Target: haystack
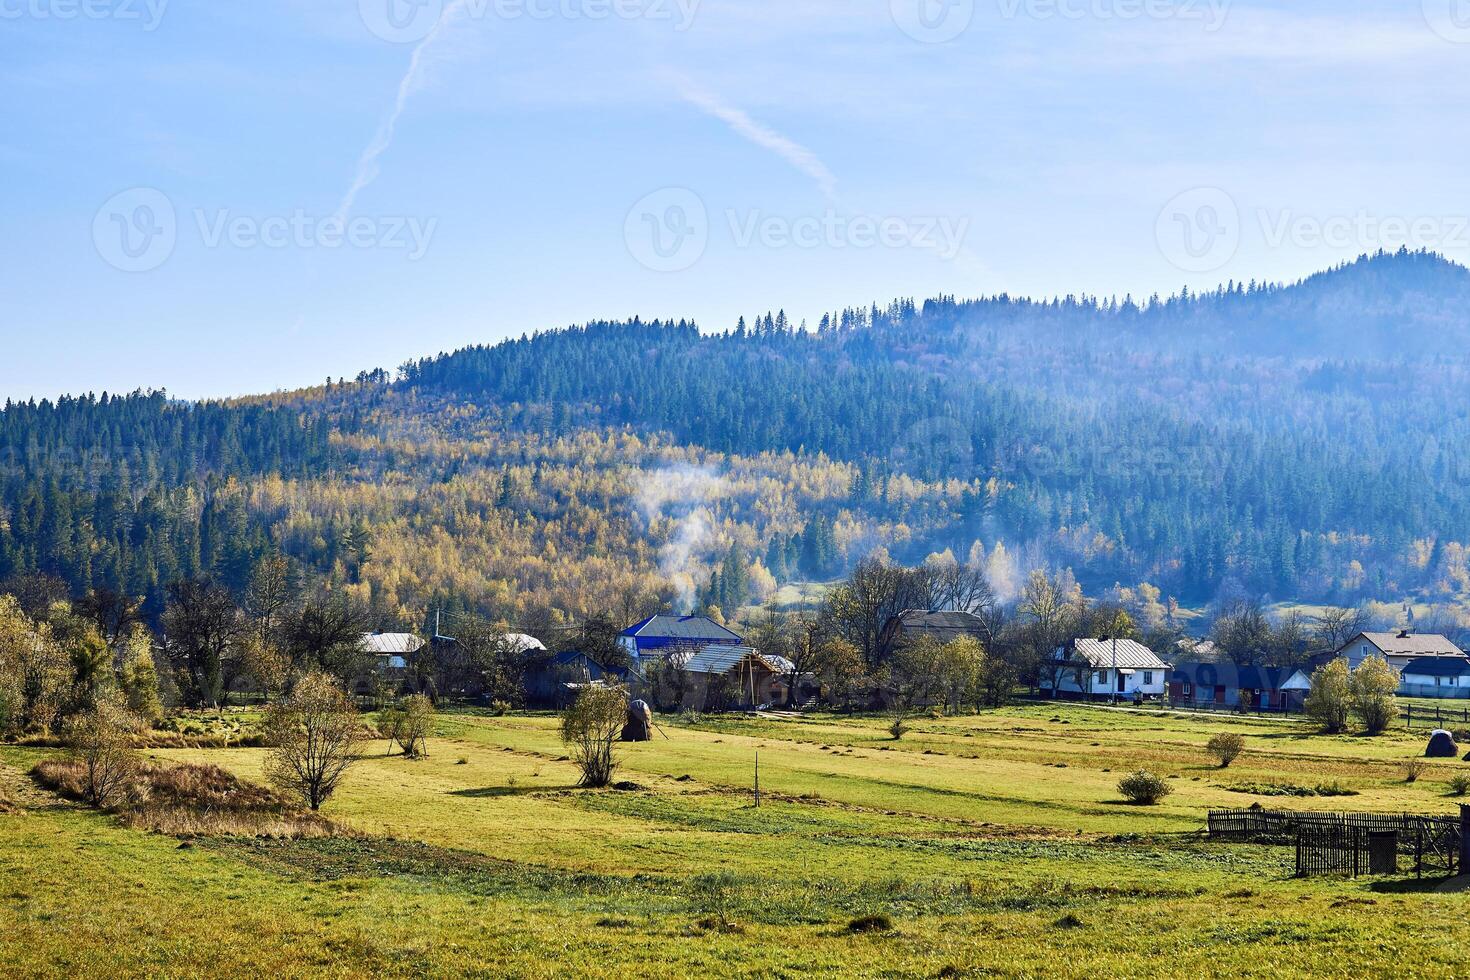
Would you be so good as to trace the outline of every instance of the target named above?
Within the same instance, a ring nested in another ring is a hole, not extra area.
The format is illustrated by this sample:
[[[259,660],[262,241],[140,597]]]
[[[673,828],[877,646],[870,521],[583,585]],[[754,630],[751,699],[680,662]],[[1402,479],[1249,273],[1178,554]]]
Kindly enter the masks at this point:
[[[1434,758],[1454,758],[1458,756],[1459,749],[1451,732],[1440,729],[1433,732],[1425,752],[1425,757]]]
[[[652,708],[643,700],[634,700],[628,705],[627,720],[621,734],[621,740],[625,742],[639,742],[651,740],[652,718]]]

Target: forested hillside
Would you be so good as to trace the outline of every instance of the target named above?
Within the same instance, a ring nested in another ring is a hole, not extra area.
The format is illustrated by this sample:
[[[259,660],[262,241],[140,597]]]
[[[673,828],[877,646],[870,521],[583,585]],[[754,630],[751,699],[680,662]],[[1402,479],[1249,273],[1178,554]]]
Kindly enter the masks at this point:
[[[0,417],[0,576],[51,574],[75,591],[98,585],[145,597],[156,612],[168,581],[207,574],[239,590],[261,556],[281,551],[314,583],[361,597],[383,625],[422,625],[431,606],[548,622],[685,601],[729,607],[770,595],[782,581],[832,578],[875,547],[912,563],[945,548],[984,564],[1003,596],[1029,567],[1071,568],[1089,590],[1146,583],[1191,603],[1230,593],[1324,601],[1428,599],[1456,602],[1466,594],[1470,489],[1459,461],[1470,457],[1467,409],[1470,272],[1430,254],[1375,255],[1292,286],[1227,284],[1215,293],[1164,298],[942,299],[836,311],[812,325],[765,313],[717,334],[685,322],[596,323],[447,354],[310,391],[227,403],[177,404],[156,393],[7,405]]]

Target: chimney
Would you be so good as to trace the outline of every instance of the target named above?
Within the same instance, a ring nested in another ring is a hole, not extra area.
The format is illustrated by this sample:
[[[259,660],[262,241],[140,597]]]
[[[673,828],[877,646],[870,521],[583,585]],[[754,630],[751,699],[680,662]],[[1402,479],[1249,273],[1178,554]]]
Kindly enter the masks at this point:
[[[1397,637],[1400,639],[1406,639],[1410,637],[1412,631],[1408,628],[1404,628],[1406,629],[1401,630]]]

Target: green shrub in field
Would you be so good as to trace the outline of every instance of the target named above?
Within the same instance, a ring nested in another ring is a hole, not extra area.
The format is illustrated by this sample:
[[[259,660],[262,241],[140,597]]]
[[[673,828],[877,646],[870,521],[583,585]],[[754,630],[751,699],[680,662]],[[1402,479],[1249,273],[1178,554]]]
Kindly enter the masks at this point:
[[[1458,774],[1451,778],[1449,785],[1451,795],[1462,797],[1470,792],[1470,775],[1462,774]]]
[[[1140,805],[1154,805],[1174,791],[1165,779],[1145,770],[1141,770],[1124,777],[1118,784],[1119,791],[1129,802]]]
[[[1220,733],[1211,737],[1207,745],[1207,749],[1219,762],[1220,768],[1227,768],[1244,750],[1244,739],[1240,735],[1232,733]]]
[[[1427,766],[1421,761],[1417,759],[1412,759],[1405,762],[1402,767],[1402,771],[1405,783],[1414,783],[1427,770]]]

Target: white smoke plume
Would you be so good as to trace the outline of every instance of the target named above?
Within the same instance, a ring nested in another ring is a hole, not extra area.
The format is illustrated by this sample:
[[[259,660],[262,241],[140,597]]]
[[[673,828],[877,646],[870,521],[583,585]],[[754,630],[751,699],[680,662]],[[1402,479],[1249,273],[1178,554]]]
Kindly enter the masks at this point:
[[[651,530],[665,520],[672,520],[674,525],[660,553],[660,571],[678,592],[678,612],[687,613],[693,610],[696,597],[696,561],[710,546],[715,530],[715,519],[709,503],[723,493],[726,482],[712,468],[681,464],[641,472],[636,486],[635,499]]]

